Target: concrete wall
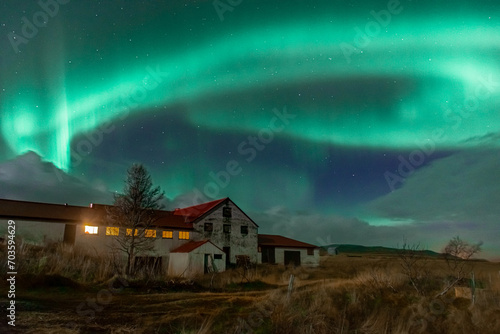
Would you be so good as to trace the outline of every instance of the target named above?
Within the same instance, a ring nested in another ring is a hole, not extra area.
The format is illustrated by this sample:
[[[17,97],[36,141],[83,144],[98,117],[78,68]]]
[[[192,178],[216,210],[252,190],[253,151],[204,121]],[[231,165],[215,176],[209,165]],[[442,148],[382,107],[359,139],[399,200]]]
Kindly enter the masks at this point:
[[[13,219],[16,223],[16,237],[24,240],[32,244],[43,245],[48,242],[62,242],[64,238],[64,234],[66,222],[45,222],[18,220]],[[110,236],[106,235],[106,226],[87,224],[94,226],[98,226],[98,235],[93,235],[85,234],[85,224],[67,223],[70,225],[76,225],[75,240],[75,247],[81,247],[94,253],[100,254],[108,253],[114,250],[125,259],[127,255],[117,249],[116,236]],[[165,273],[167,272],[169,261],[170,250],[175,249],[190,240],[179,240],[179,231],[173,230],[173,239],[162,238],[162,233],[163,229],[156,229],[157,235],[154,242],[155,246],[155,250],[146,254],[135,254],[156,257],[162,257],[162,266]],[[8,219],[0,219],[0,237],[6,237],[7,233]],[[121,228],[119,232],[124,233],[125,229]],[[192,238],[192,231],[190,231],[190,238]]]
[[[219,208],[194,225],[195,232],[192,235],[198,240],[205,239],[209,239],[220,248],[230,247],[230,263],[236,263],[236,255],[248,255],[253,263],[258,261],[257,253],[258,254],[257,246],[258,240],[258,227],[240,210],[230,201],[227,206],[231,208],[232,218],[223,218],[223,211],[224,205]],[[204,232],[204,223],[213,223],[213,232]],[[224,233],[223,228],[224,223],[231,225],[230,233]],[[241,233],[241,226],[248,226],[248,235],[242,235]]]
[[[222,259],[214,259],[214,263],[218,272],[225,271],[225,253],[210,243],[208,242],[189,253],[171,253],[168,269],[168,274],[171,276],[179,276],[190,277],[204,274],[204,262],[205,254],[210,254],[214,258],[215,253],[216,254],[222,255]]]
[[[91,235],[85,234],[85,225],[78,225],[76,233],[75,244],[76,245],[94,249],[99,252],[102,251],[108,251],[112,248],[116,248],[118,245],[116,241],[117,236],[106,235],[106,226],[99,226],[98,233],[97,235]],[[168,256],[172,250],[190,241],[188,240],[179,240],[179,231],[168,229],[173,232],[173,239],[162,238],[162,231],[165,230],[156,228],[156,238],[154,238],[154,251],[143,254],[150,256]],[[126,229],[121,226],[120,231],[121,236],[125,233]],[[190,230],[190,239],[192,234]]]
[[[170,256],[168,268],[168,274],[171,276],[180,276],[185,275],[187,274],[185,273],[190,271],[189,260],[189,253],[171,253]]]
[[[21,238],[26,241],[33,244],[43,244],[46,242],[56,242],[63,241],[65,225],[64,223],[43,222],[33,221],[29,221],[13,219],[15,223],[16,238]],[[7,236],[8,219],[0,219],[0,236],[5,237]]]
[[[276,247],[275,252],[275,263],[284,265],[284,255],[285,251],[300,251],[301,266],[308,267],[315,267],[319,265],[319,248],[314,249],[314,255],[307,255],[307,249],[303,248],[288,248]]]

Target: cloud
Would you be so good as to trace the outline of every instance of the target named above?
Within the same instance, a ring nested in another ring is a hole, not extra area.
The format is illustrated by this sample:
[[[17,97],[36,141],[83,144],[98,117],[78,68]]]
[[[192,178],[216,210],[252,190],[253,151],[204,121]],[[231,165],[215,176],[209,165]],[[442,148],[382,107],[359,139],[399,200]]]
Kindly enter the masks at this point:
[[[282,235],[320,246],[336,243],[396,247],[407,237],[409,244],[418,243],[424,248],[440,251],[447,241],[456,235],[471,242],[484,241],[484,251],[481,256],[489,258],[498,257],[500,249],[498,218],[500,214],[498,206],[500,195],[498,150],[465,151],[435,161],[411,175],[400,189],[370,202],[368,207],[377,219],[387,219],[387,225],[374,226],[363,219],[319,212],[313,209],[306,211],[296,211],[288,205],[269,205],[267,210],[247,210],[248,215],[260,226],[259,233]],[[66,174],[50,163],[42,161],[36,153],[29,152],[12,160],[0,163],[0,198],[80,205],[87,205],[91,202],[98,203],[113,203],[112,195],[101,182],[88,183]],[[172,201],[164,200],[167,209],[195,204],[192,200],[198,195],[195,191],[178,196]],[[392,224],[397,220],[413,221],[408,224]],[[206,200],[202,195],[198,202]],[[242,200],[235,198],[237,205]]]
[[[108,204],[112,203],[113,197],[111,193],[105,190],[101,184],[92,185],[78,179],[67,174],[63,171],[57,168],[51,163],[43,161],[36,153],[30,151],[12,160],[0,163],[0,198],[7,199],[31,201],[41,201],[49,203],[66,203],[74,205],[88,205],[90,202]]]
[[[355,217],[345,217],[337,215],[329,215],[309,213],[300,213],[291,211],[283,207],[275,207],[265,212],[249,212],[250,217],[259,225],[259,233],[266,234],[277,234],[319,246],[324,246],[332,244],[354,244],[370,246],[400,247],[405,239],[411,245],[419,244],[420,248],[440,252],[451,238],[458,234],[465,240],[475,243],[481,240],[485,240],[484,250],[479,256],[491,259],[498,257],[500,246],[495,237],[488,237],[488,233],[483,231],[482,224],[445,221],[416,222],[411,224],[390,226],[390,225],[375,226]]]
[[[337,215],[329,215],[301,212],[296,212],[289,210],[284,207],[274,207],[264,212],[254,212],[250,213],[250,217],[260,225],[259,233],[270,234],[278,234],[320,246],[329,244],[338,243],[370,245],[384,245],[394,247],[401,241],[403,235],[403,231],[401,227],[378,226],[372,226],[368,222],[352,217],[345,217]]]
[[[500,162],[499,158],[500,150],[476,150],[474,151],[464,151],[435,161],[428,166],[417,171],[409,177],[401,188],[373,201],[369,206],[377,213],[384,216],[394,218],[406,218],[422,220],[471,220],[475,221],[500,215],[500,185],[498,181],[500,177]]]
[[[477,149],[463,151],[435,161],[425,167],[418,170],[408,178],[402,187],[371,202],[368,206],[375,215],[389,219],[409,219],[414,221],[424,228],[430,229],[426,234],[424,230],[419,229],[422,235],[431,234],[454,236],[458,235],[472,242],[484,241],[486,252],[500,252],[500,242],[498,237],[500,233],[499,219],[500,213],[500,162],[498,149]]]

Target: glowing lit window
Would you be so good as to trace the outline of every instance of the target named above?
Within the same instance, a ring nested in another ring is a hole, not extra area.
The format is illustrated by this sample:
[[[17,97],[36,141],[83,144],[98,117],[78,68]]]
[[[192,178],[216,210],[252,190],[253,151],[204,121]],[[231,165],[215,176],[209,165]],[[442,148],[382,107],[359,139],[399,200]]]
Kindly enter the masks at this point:
[[[145,237],[150,238],[155,238],[156,236],[156,230],[146,229],[145,232]]]
[[[188,240],[189,238],[189,232],[181,231],[179,231],[179,240]]]
[[[119,228],[117,227],[106,227],[106,235],[111,236],[118,236],[119,234]]]
[[[127,227],[126,232],[126,236],[132,236],[132,229],[128,229]],[[134,236],[137,236],[138,235],[138,231],[136,228],[135,231]]]
[[[85,226],[85,234],[98,234],[98,227],[96,226]]]
[[[162,236],[163,238],[172,239],[173,237],[173,231],[164,231],[162,232]]]

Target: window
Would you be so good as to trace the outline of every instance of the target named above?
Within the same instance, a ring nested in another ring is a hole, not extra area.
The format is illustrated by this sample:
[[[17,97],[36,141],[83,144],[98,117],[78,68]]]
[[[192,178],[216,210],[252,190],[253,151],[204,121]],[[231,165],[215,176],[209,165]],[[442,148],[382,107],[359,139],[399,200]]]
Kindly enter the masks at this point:
[[[314,255],[314,249],[312,248],[308,248],[307,251],[307,255]]]
[[[148,238],[156,238],[156,230],[148,229],[146,229],[145,232],[145,237]]]
[[[126,232],[126,236],[132,236],[132,229],[128,229],[127,227]],[[138,231],[136,228],[135,231],[134,236],[137,236],[138,235]]]
[[[231,233],[231,225],[229,224],[224,224],[223,227],[223,232],[226,233],[226,234]]]
[[[179,231],[179,240],[188,240],[189,238],[189,232],[181,231]]]
[[[172,239],[173,237],[173,231],[162,231],[162,236],[163,238]]]
[[[241,234],[243,235],[247,235],[248,233],[248,226],[241,226]]]
[[[223,210],[223,217],[227,218],[231,218],[232,214],[231,207],[224,207]]]
[[[119,234],[119,227],[106,227],[106,235],[109,236],[118,236]]]
[[[96,226],[85,226],[85,234],[98,234],[98,227]]]
[[[214,260],[221,259],[222,259],[222,254],[214,254]]]
[[[205,223],[204,226],[204,231],[208,232],[212,232],[213,230],[213,223]]]

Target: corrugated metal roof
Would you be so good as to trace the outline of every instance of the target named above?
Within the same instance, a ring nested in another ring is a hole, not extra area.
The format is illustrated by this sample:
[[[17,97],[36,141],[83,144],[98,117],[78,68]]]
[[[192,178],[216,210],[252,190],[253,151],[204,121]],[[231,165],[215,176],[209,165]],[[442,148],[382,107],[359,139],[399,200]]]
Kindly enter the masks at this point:
[[[317,246],[299,241],[281,236],[276,235],[258,234],[258,246],[270,246],[281,247],[302,248],[317,248]]]

